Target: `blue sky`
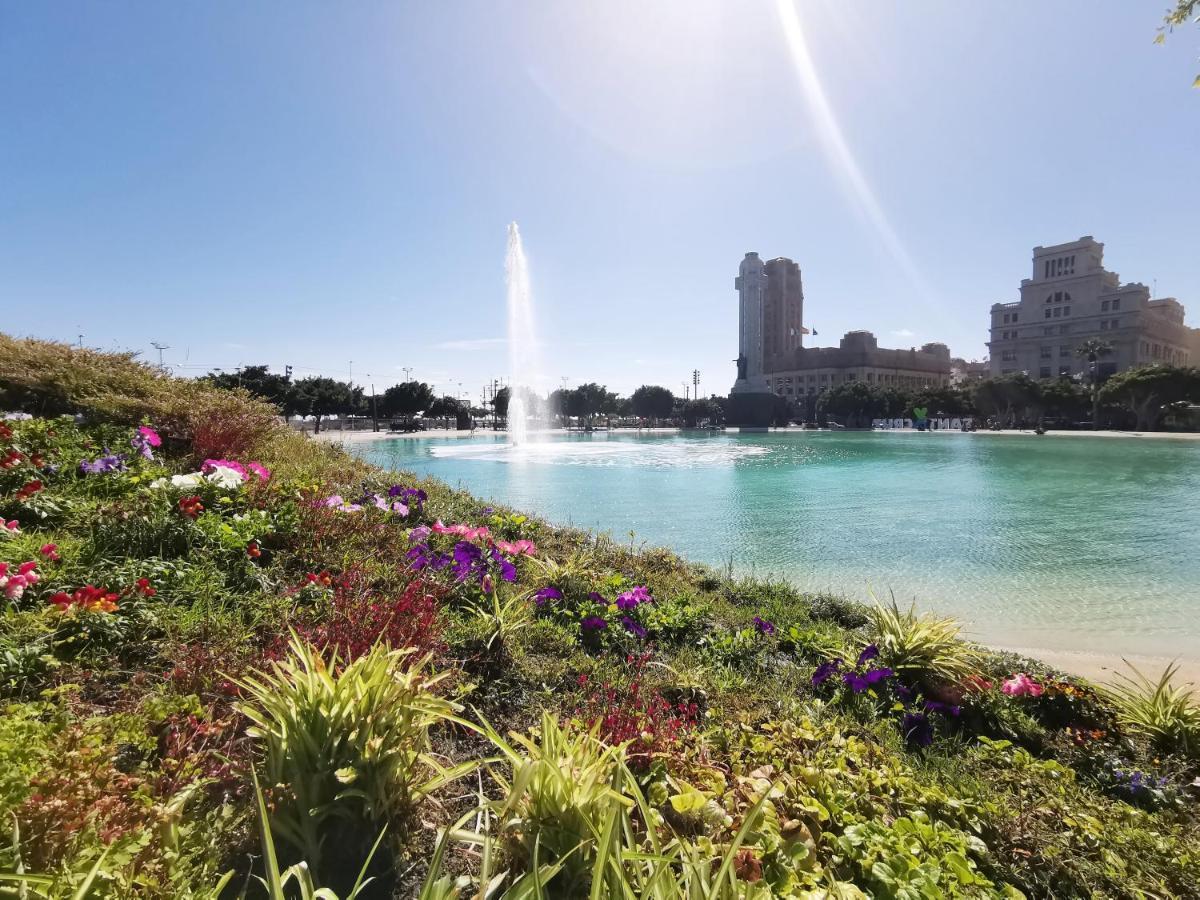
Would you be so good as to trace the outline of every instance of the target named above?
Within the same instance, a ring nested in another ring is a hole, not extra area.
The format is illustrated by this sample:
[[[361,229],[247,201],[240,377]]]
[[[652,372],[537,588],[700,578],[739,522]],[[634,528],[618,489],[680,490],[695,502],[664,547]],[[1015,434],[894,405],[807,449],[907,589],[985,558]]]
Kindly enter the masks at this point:
[[[347,377],[381,386],[402,379],[404,367],[447,392],[470,391],[506,373],[503,261],[506,222],[519,221],[530,257],[545,385],[596,379],[624,392],[646,382],[676,389],[698,367],[704,392],[725,392],[733,381],[737,314],[733,278],[744,251],[794,257],[803,268],[807,323],[829,344],[850,328],[871,328],[890,347],[941,339],[966,358],[983,356],[989,305],[1015,298],[1033,247],[1093,235],[1106,244],[1108,267],[1181,299],[1199,325],[1200,90],[1194,90],[1200,30],[1189,28],[1154,46],[1163,0],[880,3],[798,0],[791,28],[778,0],[447,3],[6,3],[0,15],[0,325],[5,331],[145,351],[164,341],[166,361],[185,374],[260,362]]]

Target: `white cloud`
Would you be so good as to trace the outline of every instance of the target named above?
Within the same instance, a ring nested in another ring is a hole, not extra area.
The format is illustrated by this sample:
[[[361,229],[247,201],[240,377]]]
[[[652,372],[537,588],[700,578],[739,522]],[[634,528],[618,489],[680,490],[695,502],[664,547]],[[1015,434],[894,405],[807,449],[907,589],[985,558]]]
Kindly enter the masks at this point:
[[[507,343],[507,339],[502,337],[470,339],[446,341],[433,345],[433,349],[438,350],[461,351],[474,351],[490,348]]]
[[[906,328],[894,330],[890,333],[895,336],[909,338],[914,337],[916,333],[910,329]]]

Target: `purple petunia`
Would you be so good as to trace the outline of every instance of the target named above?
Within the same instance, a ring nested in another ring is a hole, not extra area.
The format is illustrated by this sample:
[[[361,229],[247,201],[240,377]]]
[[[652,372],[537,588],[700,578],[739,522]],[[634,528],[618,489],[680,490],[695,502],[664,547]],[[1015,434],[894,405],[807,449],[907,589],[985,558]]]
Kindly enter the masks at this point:
[[[953,705],[937,701],[925,701],[923,705],[925,712],[930,713],[939,713],[956,717],[961,714],[961,707],[957,705]]]
[[[607,605],[607,602],[600,593],[593,591],[588,593],[588,598],[593,601],[599,604],[603,605]]]
[[[409,534],[409,540],[411,544],[424,543],[428,540],[432,532],[428,526],[422,525],[412,529]]]
[[[605,630],[608,624],[606,620],[601,617],[594,615],[588,615],[581,622],[581,627],[585,632]]]
[[[933,737],[932,725],[927,716],[921,713],[908,712],[904,715],[901,724],[901,729],[906,740],[913,746],[927,747],[932,743]]]
[[[645,638],[647,633],[646,629],[639,623],[628,615],[621,616],[621,623],[625,628],[629,632],[639,639]]]
[[[823,684],[838,673],[842,665],[842,660],[838,658],[822,664],[817,668],[812,676],[811,681],[813,686],[817,687]]]
[[[478,546],[468,541],[459,541],[453,546],[452,555],[454,560],[453,571],[456,579],[461,582],[473,577],[481,579],[486,570],[486,562],[483,557],[483,552]]]
[[[616,601],[617,607],[624,612],[628,612],[634,609],[641,604],[652,600],[648,589],[644,586],[637,586],[619,595]]]
[[[119,454],[111,454],[105,447],[105,454],[93,461],[83,460],[80,464],[80,468],[83,473],[89,475],[104,474],[125,471],[126,467],[124,456]]]
[[[508,582],[515,582],[517,578],[517,571],[515,565],[505,557],[499,553],[497,549],[492,548],[490,552],[490,556],[493,562],[499,567],[501,578]]]
[[[879,657],[879,652],[878,647],[874,644],[870,644],[861,652],[857,660],[856,666],[861,667],[867,662]]]
[[[406,487],[397,484],[390,487],[388,491],[388,496],[399,501],[407,507],[411,506],[415,504],[418,514],[422,513],[424,503],[427,499],[427,495],[425,491],[418,489]]]
[[[549,601],[562,599],[563,595],[561,591],[555,587],[551,586],[546,586],[539,589],[534,595],[535,602],[539,607],[543,606]]]
[[[758,631],[765,635],[770,635],[775,633],[775,627],[773,623],[756,615],[753,619],[753,623]]]

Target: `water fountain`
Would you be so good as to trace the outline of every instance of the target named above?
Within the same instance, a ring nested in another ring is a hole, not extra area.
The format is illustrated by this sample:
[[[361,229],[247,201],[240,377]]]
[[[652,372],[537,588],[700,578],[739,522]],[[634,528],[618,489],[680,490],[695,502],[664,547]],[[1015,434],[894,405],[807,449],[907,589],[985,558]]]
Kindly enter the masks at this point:
[[[525,392],[529,389],[536,389],[538,371],[537,350],[528,267],[517,222],[508,224],[508,235],[505,265],[507,297],[509,365],[509,401],[507,419],[507,431],[512,444],[521,445],[527,442],[527,410]]]

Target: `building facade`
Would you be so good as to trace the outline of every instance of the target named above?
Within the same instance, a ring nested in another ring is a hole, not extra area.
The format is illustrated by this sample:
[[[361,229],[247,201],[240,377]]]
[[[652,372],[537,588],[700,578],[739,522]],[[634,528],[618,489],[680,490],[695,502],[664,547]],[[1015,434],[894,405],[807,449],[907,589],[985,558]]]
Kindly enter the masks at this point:
[[[803,337],[808,331],[803,324],[803,292],[800,268],[794,261],[781,257],[764,262],[752,251],[743,258],[734,284],[739,296],[739,344],[738,375],[733,394],[775,394],[793,402],[815,397],[831,387],[858,380],[871,384],[909,389],[950,384],[952,359],[945,344],[932,343],[906,350],[880,348],[874,335],[868,331],[849,331],[835,348],[804,348]]]
[[[775,359],[767,376],[771,391],[797,403],[803,398],[818,396],[827,389],[855,381],[862,381],[871,385],[909,389],[949,385],[951,375],[951,357],[949,347],[940,343],[927,343],[919,349],[911,348],[907,350],[880,348],[876,337],[870,331],[851,331],[843,336],[838,347],[816,348],[798,348],[791,353]]]
[[[995,376],[1023,372],[1035,378],[1089,375],[1090,362],[1077,356],[1075,351],[1085,340],[1094,339],[1108,343],[1114,351],[1099,361],[1098,374],[1102,377],[1136,366],[1155,364],[1195,365],[1195,348],[1200,345],[1200,330],[1184,325],[1184,307],[1174,298],[1152,299],[1148,287],[1139,283],[1122,284],[1118,275],[1103,268],[1103,244],[1086,235],[1077,241],[1033,250],[1033,276],[1022,280],[1019,301],[992,305],[989,342],[991,374]]]
[[[739,342],[738,377],[733,389],[734,393],[767,393],[770,389],[765,374],[770,362],[802,346],[803,294],[800,268],[794,261],[782,257],[763,262],[755,252],[748,252],[742,261],[734,283],[739,295]]]

